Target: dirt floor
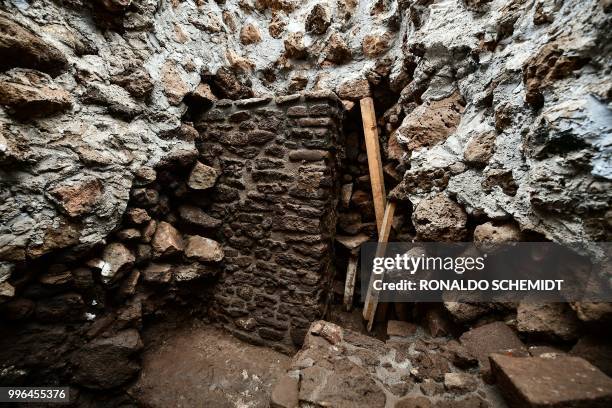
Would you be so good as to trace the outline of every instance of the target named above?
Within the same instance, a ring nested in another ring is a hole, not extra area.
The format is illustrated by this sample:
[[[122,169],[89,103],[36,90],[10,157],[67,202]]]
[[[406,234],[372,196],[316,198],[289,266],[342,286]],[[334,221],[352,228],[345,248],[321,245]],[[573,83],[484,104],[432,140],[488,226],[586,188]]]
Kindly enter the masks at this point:
[[[160,325],[148,329],[145,334],[145,344],[152,344],[143,354],[143,368],[139,379],[129,392],[143,407],[180,407],[249,408],[268,407],[271,388],[278,376],[285,372],[289,364],[290,357],[270,349],[254,346],[240,341],[220,329],[199,320],[186,325],[175,327]]]

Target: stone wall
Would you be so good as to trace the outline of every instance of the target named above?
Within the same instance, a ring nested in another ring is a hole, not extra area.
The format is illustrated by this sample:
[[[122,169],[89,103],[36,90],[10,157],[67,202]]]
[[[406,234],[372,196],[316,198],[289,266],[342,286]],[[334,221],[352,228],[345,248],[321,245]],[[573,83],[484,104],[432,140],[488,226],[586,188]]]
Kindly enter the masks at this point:
[[[212,203],[208,211],[211,216],[223,220],[217,239],[223,243],[225,255],[224,268],[216,290],[214,312],[227,328],[241,338],[260,344],[266,344],[285,351],[290,351],[302,342],[309,323],[322,315],[322,305],[330,281],[337,199],[337,145],[340,134],[340,121],[343,111],[338,99],[331,93],[319,92],[273,98],[257,98],[235,101],[221,100],[195,123],[202,140],[198,145],[201,161],[218,172],[217,183],[211,191]]]

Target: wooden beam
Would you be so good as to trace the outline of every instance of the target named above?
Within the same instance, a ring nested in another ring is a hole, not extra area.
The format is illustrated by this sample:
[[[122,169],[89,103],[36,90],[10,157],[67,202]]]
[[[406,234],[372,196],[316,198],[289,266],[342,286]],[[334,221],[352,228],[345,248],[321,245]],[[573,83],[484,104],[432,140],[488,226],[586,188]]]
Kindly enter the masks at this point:
[[[345,306],[346,311],[350,311],[352,308],[354,291],[356,279],[358,259],[358,253],[351,253],[348,264],[346,276],[344,295],[343,302]]]
[[[382,226],[379,236],[378,244],[375,256],[380,257],[384,256],[385,243],[387,243],[391,230],[396,204],[395,202],[388,202],[385,209]],[[373,289],[371,275],[368,284],[368,290],[366,296],[363,313],[364,319],[368,321],[368,331],[371,331],[378,303],[378,292]],[[384,278],[384,274],[381,278]]]
[[[386,203],[386,195],[384,183],[384,177],[379,142],[374,105],[372,98],[368,97],[360,100],[360,105],[366,146],[370,178],[377,224],[379,236],[381,232]]]

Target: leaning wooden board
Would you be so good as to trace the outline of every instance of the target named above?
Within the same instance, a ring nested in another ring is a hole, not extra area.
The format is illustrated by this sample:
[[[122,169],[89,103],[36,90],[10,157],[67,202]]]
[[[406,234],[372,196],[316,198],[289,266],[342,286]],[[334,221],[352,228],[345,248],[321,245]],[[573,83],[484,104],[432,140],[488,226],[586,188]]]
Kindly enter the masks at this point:
[[[379,235],[381,231],[386,203],[386,195],[384,183],[384,178],[382,162],[380,151],[378,134],[373,100],[369,97],[360,100],[360,104],[362,117],[369,169],[369,173],[371,184],[376,218]]]
[[[375,256],[378,257],[384,256],[385,243],[387,243],[390,233],[392,227],[392,223],[396,205],[396,202],[388,202],[384,214],[382,226],[379,236],[378,244]],[[375,316],[378,303],[378,292],[373,289],[371,282],[368,282],[368,290],[366,296],[363,314],[364,319],[368,321],[367,327],[368,331],[371,331]]]

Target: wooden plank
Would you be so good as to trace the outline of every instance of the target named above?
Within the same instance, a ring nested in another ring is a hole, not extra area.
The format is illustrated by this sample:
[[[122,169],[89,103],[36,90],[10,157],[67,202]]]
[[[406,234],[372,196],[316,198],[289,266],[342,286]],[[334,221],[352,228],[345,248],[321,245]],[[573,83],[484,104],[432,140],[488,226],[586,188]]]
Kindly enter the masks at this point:
[[[373,100],[369,97],[360,100],[360,105],[366,146],[370,178],[377,224],[379,236],[381,232],[386,204],[386,194],[385,190],[383,169],[381,156]]]
[[[343,302],[345,306],[346,311],[351,311],[353,304],[353,298],[356,279],[358,259],[358,255],[353,253],[352,253],[349,258],[346,277],[344,295]]]
[[[378,244],[375,256],[380,257],[384,256],[384,249],[385,245],[381,245],[387,242],[390,234],[396,203],[394,202],[388,202],[384,213],[383,222],[378,242]],[[363,313],[364,319],[368,321],[368,331],[371,331],[378,303],[378,292],[373,289],[371,276],[368,284],[368,288]]]

